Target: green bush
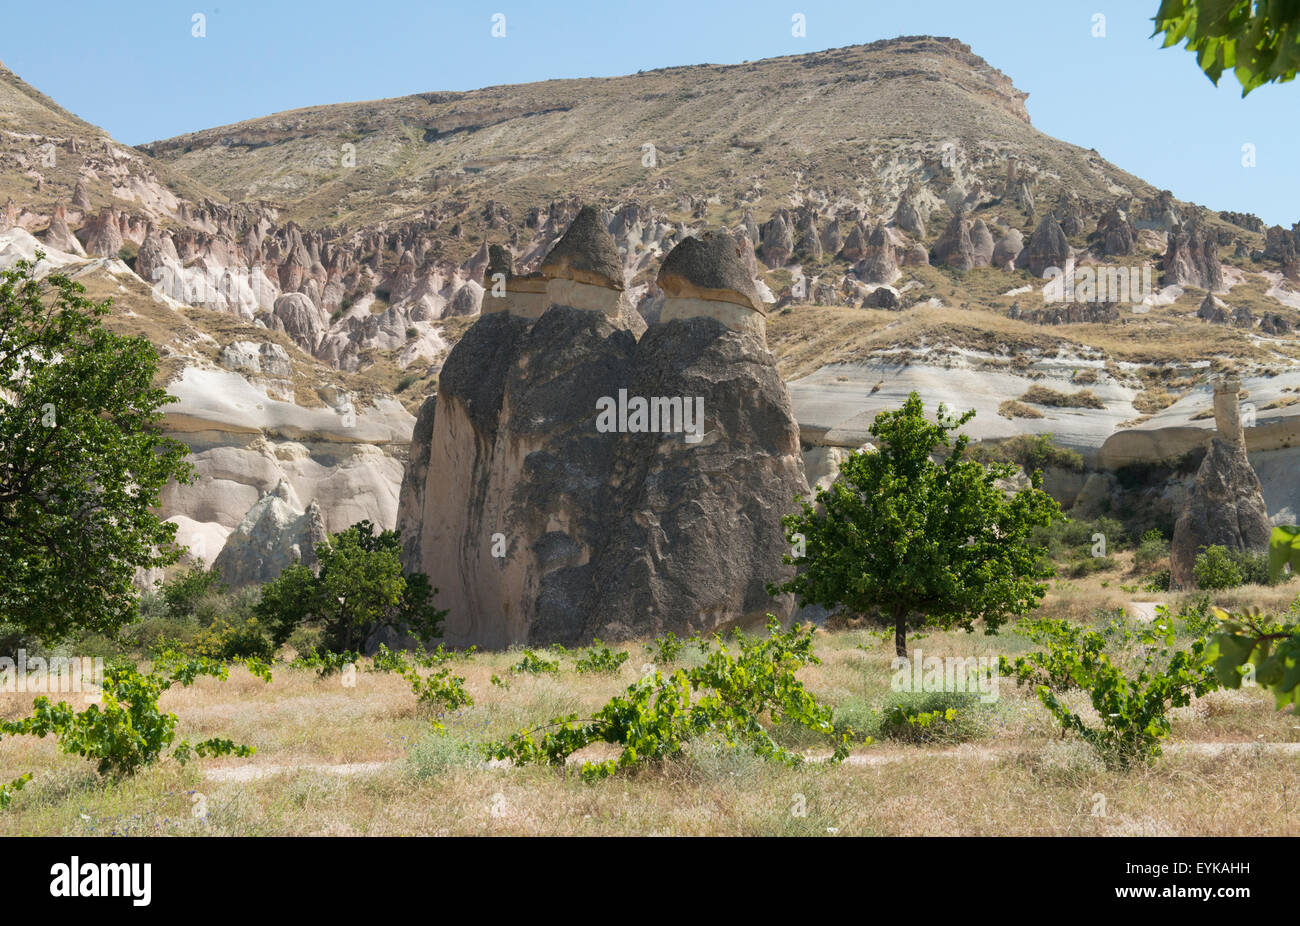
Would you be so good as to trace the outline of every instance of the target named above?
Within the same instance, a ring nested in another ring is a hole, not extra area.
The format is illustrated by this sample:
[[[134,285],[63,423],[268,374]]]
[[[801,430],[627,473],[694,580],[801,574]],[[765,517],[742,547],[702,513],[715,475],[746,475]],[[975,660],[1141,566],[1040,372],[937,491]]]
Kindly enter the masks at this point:
[[[1141,572],[1150,572],[1169,555],[1169,544],[1160,531],[1153,528],[1144,533],[1135,552],[1135,567]]]
[[[766,639],[737,634],[738,652],[720,641],[703,665],[689,670],[678,669],[669,676],[659,672],[638,681],[585,720],[570,714],[481,748],[489,758],[513,761],[516,765],[543,764],[562,768],[571,755],[599,741],[621,748],[617,758],[584,762],[580,776],[590,783],[626,770],[681,757],[687,744],[711,733],[732,749],[747,746],[755,755],[794,766],[803,763],[803,756],[779,745],[768,728],[794,724],[816,733],[834,748],[832,763],[846,758],[853,738],[852,731],[835,729],[832,709],[819,703],[795,676],[800,667],[820,662],[812,652],[812,628],[782,632],[776,618],[771,618]]]
[[[16,721],[0,721],[0,735],[55,736],[61,752],[95,760],[101,775],[128,776],[153,763],[175,741],[176,715],[160,710],[157,699],[175,684],[189,687],[200,675],[225,680],[229,674],[227,664],[211,660],[189,660],[174,652],[161,655],[148,674],[128,665],[106,669],[101,690],[101,702],[76,713],[67,702],[52,703],[47,696],[35,698],[32,716]],[[192,745],[183,740],[175,744],[171,755],[183,764],[194,756],[251,756],[255,750],[223,738],[212,738]],[[8,801],[30,776],[25,776],[0,789],[0,806]],[[269,683],[271,674],[267,666],[249,662],[248,668]]]
[[[195,656],[223,660],[229,660],[241,658],[253,658],[269,662],[274,656],[275,648],[274,643],[256,617],[221,616],[197,634],[191,650]]]
[[[674,633],[669,631],[650,643],[648,648],[652,658],[657,664],[671,665],[679,658],[685,647],[685,641],[679,639]]]
[[[1055,467],[1080,472],[1084,467],[1083,457],[1077,452],[1053,443],[1053,434],[1045,433],[1036,435],[1021,434],[1004,440],[974,444],[969,449],[968,454],[970,458],[982,463],[1015,463],[1027,472]]]
[[[599,639],[595,639],[592,646],[586,649],[576,662],[575,669],[581,673],[599,673],[608,674],[617,673],[625,662],[630,658],[630,654],[625,651],[613,651]]]
[[[1208,547],[1196,557],[1194,565],[1194,575],[1198,588],[1211,590],[1235,588],[1243,583],[1243,576],[1237,561],[1224,546],[1213,545]]]
[[[1045,649],[1013,659],[1001,657],[1001,672],[1015,677],[1018,685],[1030,685],[1064,731],[1078,733],[1110,767],[1121,769],[1153,760],[1161,754],[1160,742],[1170,733],[1169,709],[1188,706],[1192,699],[1218,687],[1204,634],[1207,625],[1199,612],[1206,603],[1202,599],[1183,610],[1184,634],[1192,638],[1187,649],[1176,649],[1176,623],[1163,608],[1153,623],[1135,628],[1126,620],[1114,620],[1102,633],[1059,619],[1024,620],[1016,630]],[[1059,698],[1062,693],[1074,690],[1087,691],[1096,719],[1086,719]]]
[[[419,739],[409,747],[406,758],[406,771],[413,777],[420,780],[436,778],[454,768],[474,765],[479,761],[476,748],[441,731],[434,731]]]
[[[201,565],[196,565],[178,574],[163,584],[160,594],[169,614],[174,618],[193,616],[202,601],[213,593],[225,592],[225,587],[218,573]]]
[[[1152,574],[1142,586],[1144,591],[1155,592],[1169,592],[1172,583],[1170,570],[1166,568]]]
[[[967,692],[911,692],[894,694],[882,709],[878,735],[884,738],[913,743],[956,743],[970,741],[988,735],[991,710],[980,702],[978,694]]]
[[[374,630],[384,627],[427,641],[441,635],[440,625],[447,612],[434,607],[435,590],[423,573],[403,573],[400,557],[400,534],[390,529],[377,532],[370,521],[361,521],[331,536],[328,543],[317,544],[318,574],[300,563],[289,566],[273,581],[264,585],[254,613],[271,634],[276,645],[286,642],[301,625],[319,626],[324,645],[336,653],[361,649]]]
[[[530,650],[525,650],[522,660],[511,667],[511,671],[518,673],[539,674],[559,672],[559,661],[550,661]]]
[[[1272,580],[1269,573],[1269,557],[1267,552],[1259,553],[1252,553],[1244,551],[1233,551],[1231,554],[1242,576],[1243,584],[1269,585],[1276,584]]]

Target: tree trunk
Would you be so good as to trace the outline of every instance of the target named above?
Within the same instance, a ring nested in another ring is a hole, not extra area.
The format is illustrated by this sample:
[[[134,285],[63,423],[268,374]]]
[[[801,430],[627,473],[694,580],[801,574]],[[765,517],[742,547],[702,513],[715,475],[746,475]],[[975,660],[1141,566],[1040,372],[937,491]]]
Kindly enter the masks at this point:
[[[906,621],[907,611],[902,608],[896,608],[894,613],[895,625],[895,642],[896,656],[902,657],[906,657]]]

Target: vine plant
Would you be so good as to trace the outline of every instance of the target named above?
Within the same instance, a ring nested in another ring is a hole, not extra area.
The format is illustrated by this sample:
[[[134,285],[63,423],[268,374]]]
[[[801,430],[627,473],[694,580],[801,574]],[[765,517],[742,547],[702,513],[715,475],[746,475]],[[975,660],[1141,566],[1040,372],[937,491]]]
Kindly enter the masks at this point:
[[[667,677],[657,670],[612,699],[591,718],[579,721],[577,714],[558,718],[545,725],[481,747],[489,758],[524,764],[563,766],[571,754],[601,741],[622,747],[618,758],[582,764],[581,776],[588,783],[608,778],[619,772],[678,757],[688,741],[714,732],[731,748],[748,747],[754,754],[790,765],[801,764],[803,757],[780,746],[760,720],[766,714],[772,726],[801,726],[824,736],[835,745],[831,761],[839,762],[848,754],[854,731],[834,728],[831,708],[819,703],[794,675],[800,667],[821,662],[813,653],[812,628],[783,631],[772,617],[766,638],[740,636],[736,653],[720,640],[701,667],[677,670]]]

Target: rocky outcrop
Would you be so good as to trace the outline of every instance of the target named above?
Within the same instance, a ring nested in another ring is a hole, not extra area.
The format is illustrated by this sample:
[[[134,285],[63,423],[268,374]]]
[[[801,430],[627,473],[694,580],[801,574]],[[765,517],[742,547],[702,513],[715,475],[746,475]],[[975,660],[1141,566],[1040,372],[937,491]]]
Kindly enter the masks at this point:
[[[665,259],[655,284],[666,296],[658,318],[659,323],[694,317],[714,318],[733,330],[755,333],[765,343],[765,309],[752,276],[744,261],[745,244],[725,231],[714,231],[699,237],[688,237],[675,247]]]
[[[87,256],[80,242],[72,233],[67,223],[65,207],[61,203],[55,206],[47,229],[41,236],[42,242],[50,247],[79,256]]]
[[[1206,547],[1219,544],[1230,550],[1259,552],[1267,548],[1272,527],[1261,491],[1261,484],[1248,458],[1238,402],[1241,381],[1231,378],[1215,383],[1214,404],[1217,432],[1200,467],[1175,527],[1171,548],[1171,574],[1173,583],[1182,588],[1193,588],[1196,584],[1194,569],[1196,556]]]
[[[1224,324],[1230,321],[1231,314],[1227,305],[1211,293],[1207,292],[1197,311],[1197,318],[1216,324]]]
[[[869,284],[890,284],[900,275],[894,247],[883,223],[878,222],[874,227],[867,241],[863,257],[853,269],[854,274],[861,282]]]
[[[252,507],[227,539],[213,566],[221,575],[224,582],[234,588],[267,582],[278,576],[287,566],[300,562],[310,567],[316,564],[315,545],[328,537],[320,508],[314,501],[304,510],[289,483],[281,481]]]
[[[1042,276],[1045,270],[1050,267],[1064,269],[1071,253],[1067,238],[1059,223],[1050,216],[1045,216],[1038,225],[1025,248],[1017,258],[1016,265],[1018,269],[1027,269],[1036,276]]]
[[[769,268],[778,268],[788,264],[793,254],[794,246],[794,239],[788,212],[781,209],[760,227],[758,258]]]
[[[1175,226],[1169,235],[1168,248],[1163,260],[1162,285],[1189,285],[1212,291],[1223,290],[1223,270],[1218,255],[1218,247],[1213,235],[1198,221],[1194,220],[1186,224]]]
[[[1125,211],[1120,206],[1115,206],[1102,215],[1093,238],[1100,256],[1128,256],[1133,254],[1137,240],[1137,229]]]
[[[934,246],[934,261],[939,265],[962,271],[968,270],[975,266],[975,256],[973,243],[970,234],[970,225],[963,212],[958,210]]]
[[[893,219],[895,225],[905,232],[919,239],[926,238],[926,229],[924,219],[909,192],[904,193],[897,206]]]
[[[806,490],[790,399],[761,338],[750,328],[731,328],[719,316],[756,312],[757,294],[733,236],[715,233],[682,241],[666,258],[657,284],[666,297],[662,320],[637,340],[602,313],[556,303],[535,320],[500,312],[481,317],[446,358],[437,397],[422,408],[417,428],[428,447],[414,447],[399,510],[406,567],[428,573],[448,614],[444,638],[453,645],[572,644],[597,636],[612,640],[672,630],[680,634],[761,623],[767,611],[788,617],[792,602],[768,598],[764,585],[790,573],[780,562],[785,546],[780,518]]]
[[[796,229],[797,235],[793,254],[795,258],[803,262],[809,262],[816,263],[821,261],[823,256],[823,249],[819,232],[816,226],[815,217],[811,210],[804,209],[800,211],[796,218]]]
[[[1012,228],[995,245],[991,259],[991,265],[999,269],[1008,270],[1013,269],[1017,258],[1024,249],[1024,239],[1021,230]]]
[[[992,264],[995,247],[995,243],[990,231],[982,219],[977,219],[971,229],[970,236],[972,248],[973,267],[986,267]]]
[[[842,260],[852,263],[860,261],[866,254],[868,235],[861,223],[854,223],[848,235],[845,239],[837,256]]]
[[[78,231],[77,236],[85,249],[85,253],[92,256],[109,257],[117,257],[123,246],[123,238],[120,227],[120,221],[115,209],[105,206],[98,215],[87,220]]]

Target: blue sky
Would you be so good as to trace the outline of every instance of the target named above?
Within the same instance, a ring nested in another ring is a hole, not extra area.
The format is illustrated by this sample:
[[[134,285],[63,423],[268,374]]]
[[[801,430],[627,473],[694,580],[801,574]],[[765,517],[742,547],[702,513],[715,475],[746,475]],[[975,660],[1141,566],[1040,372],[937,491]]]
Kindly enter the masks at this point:
[[[737,62],[915,34],[949,35],[962,40],[1031,95],[1027,104],[1035,126],[1049,134],[1098,151],[1113,163],[1182,198],[1220,209],[1254,212],[1273,225],[1300,221],[1300,182],[1296,176],[1300,82],[1262,88],[1245,100],[1229,74],[1217,89],[1196,69],[1194,57],[1182,49],[1161,50],[1149,32],[1158,0],[908,0],[685,2],[681,0],[574,0],[458,2],[231,0],[139,0],[93,3],[7,3],[0,35],[0,61],[78,115],[131,145],[302,106],[567,77],[608,76],[673,65]],[[491,37],[494,13],[505,14],[506,37]],[[191,36],[194,13],[205,15],[206,37]],[[806,17],[806,37],[792,36],[793,14]],[[1105,38],[1093,37],[1095,13],[1105,15]],[[1243,167],[1243,145],[1254,145],[1256,166]]]

